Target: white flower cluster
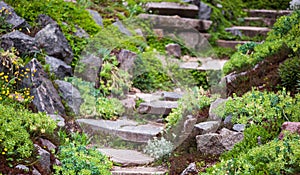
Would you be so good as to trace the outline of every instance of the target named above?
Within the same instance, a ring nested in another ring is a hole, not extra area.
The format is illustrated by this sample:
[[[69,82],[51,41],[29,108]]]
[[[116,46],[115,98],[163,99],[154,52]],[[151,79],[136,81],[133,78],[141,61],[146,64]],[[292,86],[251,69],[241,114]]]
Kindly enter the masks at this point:
[[[144,150],[144,154],[145,153],[156,159],[159,159],[164,157],[165,156],[170,156],[171,153],[173,149],[173,144],[169,141],[168,141],[164,138],[159,139],[156,137],[155,136],[153,140],[149,140],[147,145]]]
[[[290,2],[290,9],[293,10],[299,10],[300,8],[300,0],[293,0],[291,1]]]

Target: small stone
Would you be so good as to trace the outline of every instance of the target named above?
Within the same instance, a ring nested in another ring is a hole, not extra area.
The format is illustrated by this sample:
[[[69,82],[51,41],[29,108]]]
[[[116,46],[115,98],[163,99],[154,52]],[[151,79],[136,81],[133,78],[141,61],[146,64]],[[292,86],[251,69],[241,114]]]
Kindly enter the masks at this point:
[[[65,119],[59,115],[52,114],[48,115],[55,121],[58,122],[57,125],[57,126],[62,127],[66,126],[65,125]]]
[[[243,124],[234,124],[233,126],[233,130],[237,131],[238,132],[243,132],[245,129],[245,125]]]
[[[180,58],[181,56],[181,49],[180,45],[171,43],[167,45],[166,46],[166,50],[168,54],[168,55],[173,56],[177,58]]]
[[[291,132],[292,133],[296,133],[300,135],[300,122],[284,122],[282,125],[281,130],[282,128],[282,130],[279,136],[279,139],[282,139],[284,136],[284,132],[287,131]]]
[[[232,120],[232,115],[228,115],[224,120],[224,127],[226,127],[228,129],[232,129],[233,125]]]
[[[19,169],[25,171],[25,172],[29,172],[29,168],[27,166],[20,164],[18,165],[14,168]]]
[[[36,163],[36,166],[39,171],[43,172],[47,175],[50,175],[51,173],[51,166],[50,153],[43,149],[38,145],[34,144],[35,148],[38,150],[38,154],[40,157],[38,161],[38,163]]]
[[[197,175],[199,171],[198,170],[196,166],[195,162],[191,163],[189,165],[180,175]]]
[[[50,141],[46,139],[41,138],[39,139],[40,141],[42,146],[50,151],[53,150],[55,151],[57,147],[51,142]]]
[[[124,34],[128,36],[132,36],[132,33],[125,27],[121,21],[118,21],[112,24],[117,27],[118,27],[119,31]]]

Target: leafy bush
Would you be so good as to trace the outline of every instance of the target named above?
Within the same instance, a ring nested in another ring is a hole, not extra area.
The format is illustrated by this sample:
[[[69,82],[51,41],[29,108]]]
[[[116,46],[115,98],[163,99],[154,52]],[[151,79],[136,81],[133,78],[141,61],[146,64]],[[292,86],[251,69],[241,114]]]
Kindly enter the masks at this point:
[[[287,89],[295,92],[298,91],[297,86],[299,89],[298,82],[299,80],[300,82],[300,58],[298,57],[294,57],[296,58],[289,59],[280,65],[279,69],[279,73],[281,80],[283,86],[287,88]]]
[[[295,98],[291,97],[285,90],[277,92],[276,94],[272,92],[262,92],[253,90],[245,94],[241,97],[234,96],[234,99],[229,99],[226,103],[224,117],[232,114],[232,120],[234,123],[253,124],[260,124],[265,122],[269,122],[276,121],[280,125],[285,121],[299,121],[300,117],[298,111],[294,109],[300,106],[300,95],[296,95]]]
[[[62,166],[54,166],[55,172],[56,175],[62,175],[60,174],[67,175],[107,175],[111,174],[110,170],[112,167],[112,162],[109,161],[108,158],[93,148],[89,150],[86,146],[88,143],[85,135],[73,134],[71,140],[67,140],[64,145],[59,147],[59,154],[58,156],[61,162]]]
[[[253,50],[254,52],[254,47],[258,44],[254,42],[248,42],[250,43],[246,43],[242,45],[238,48],[238,51],[242,53],[243,54],[248,54],[252,52]]]
[[[144,147],[144,152],[152,157],[156,159],[158,159],[170,156],[170,155],[173,150],[173,144],[169,141],[162,137],[163,138],[159,139],[156,137],[152,140],[149,140],[145,148]]]
[[[300,151],[299,136],[291,136],[282,140],[277,140],[277,139],[266,144],[252,149],[245,153],[240,154],[237,158],[230,159],[217,164],[210,168],[208,168],[205,174],[234,174],[238,175],[251,174],[295,174],[300,171]]]
[[[294,11],[292,15],[280,17],[274,25],[273,29],[269,32],[265,42],[261,44],[254,46],[254,52],[250,55],[246,55],[239,51],[232,55],[229,61],[224,65],[223,70],[224,74],[228,74],[234,71],[242,71],[248,68],[253,67],[259,62],[270,56],[274,55],[278,53],[282,50],[288,50],[291,55],[297,55],[299,51],[298,50],[300,47],[300,35],[298,31],[300,26],[300,11]]]
[[[184,116],[196,114],[197,112],[205,107],[209,106],[215,99],[215,97],[211,97],[211,98],[205,95],[205,91],[196,87],[195,88],[187,92],[178,102],[178,107],[173,109],[172,109],[171,113],[167,116],[166,121],[168,122],[166,128],[170,129],[178,123],[183,117]]]
[[[8,161],[12,161],[16,160],[18,161],[25,158],[29,158],[32,154],[34,149],[32,139],[38,136],[46,135],[52,134],[55,128],[56,128],[56,124],[50,117],[43,113],[32,113],[22,107],[18,105],[14,105],[14,103],[9,104],[11,105],[6,105],[0,104],[0,149],[1,153]]]
[[[29,71],[31,70],[25,69],[23,67],[23,61],[20,57],[16,56],[15,52],[14,50],[10,51],[5,51],[0,50],[0,83],[1,89],[0,96],[0,100],[15,100],[25,105],[30,103],[31,102],[33,98],[30,94],[30,89],[28,88],[23,89],[19,87],[20,83],[23,78],[24,77],[28,77]]]
[[[275,0],[242,0],[245,5],[246,8],[251,9],[269,9],[284,10],[288,9],[290,0],[279,0],[281,1]]]
[[[277,137],[280,131],[281,125],[286,121],[292,121],[296,122],[300,120],[300,116],[298,110],[296,110],[300,108],[300,95],[298,94],[293,98],[284,90],[277,93],[269,92],[261,92],[253,90],[245,94],[241,97],[234,96],[234,98],[227,101],[223,112],[223,117],[230,115],[232,115],[232,122],[246,124],[246,128],[244,134],[244,140],[241,142],[235,145],[233,149],[227,153],[222,156],[227,160],[234,158],[243,152],[245,153],[250,149],[259,145],[257,140],[259,137],[262,145],[272,140]]]
[[[125,110],[122,104],[118,99],[114,98],[106,98],[102,97],[98,99],[96,109],[97,107],[97,113],[101,118],[108,119],[114,119],[121,115],[125,112]]]

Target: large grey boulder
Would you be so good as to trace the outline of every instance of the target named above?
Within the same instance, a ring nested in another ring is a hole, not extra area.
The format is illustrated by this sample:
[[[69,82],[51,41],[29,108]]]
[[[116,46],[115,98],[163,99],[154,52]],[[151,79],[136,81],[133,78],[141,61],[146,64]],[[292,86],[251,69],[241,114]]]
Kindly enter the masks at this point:
[[[177,108],[178,107],[178,103],[175,101],[154,101],[152,102],[146,102],[141,103],[138,109],[138,112],[141,114],[146,114],[163,115],[168,115],[171,111],[173,108]]]
[[[137,55],[137,54],[128,50],[122,49],[118,55],[117,54],[117,59],[120,64],[120,68],[125,71],[130,72],[133,70],[135,59],[136,61]]]
[[[75,68],[75,72],[74,73],[76,77],[80,78],[85,81],[96,83],[99,81],[99,75],[102,65],[102,58],[94,55],[92,54],[85,54],[87,55],[83,55],[81,59],[79,61]]]
[[[231,150],[235,144],[243,140],[243,134],[244,133],[231,131],[225,128],[223,128],[220,132],[219,134],[215,133],[210,133],[196,136],[197,144],[197,149],[202,153],[206,154],[219,155],[226,151]]]
[[[45,59],[46,64],[49,64],[50,66],[50,72],[54,73],[55,74],[57,78],[62,79],[65,77],[68,77],[73,75],[72,71],[72,67],[68,65],[63,61],[54,57],[48,56],[46,56]]]
[[[86,10],[90,13],[90,14],[95,22],[100,26],[103,27],[103,20],[100,14],[96,11],[89,9]]]
[[[26,88],[30,88],[30,92],[33,97],[34,95],[33,103],[35,107],[36,107],[38,111],[45,112],[48,114],[55,114],[57,113],[61,115],[65,115],[65,109],[62,103],[57,91],[54,87],[52,83],[48,78],[48,76],[43,69],[42,65],[35,59],[32,59],[25,67],[25,69],[29,69],[28,76],[28,78],[24,78],[22,82],[22,87]]]
[[[0,1],[0,9],[5,10],[4,12],[0,14],[1,17],[4,17],[5,21],[6,22],[12,26],[12,29],[17,29],[21,28],[23,29],[30,28],[30,27],[26,21],[22,18],[18,16],[15,12],[13,8],[8,5],[3,1]]]
[[[36,168],[41,172],[46,175],[50,175],[51,173],[51,164],[50,153],[43,149],[38,145],[34,144],[35,148],[38,150],[38,154],[40,157],[38,161],[35,165]]]
[[[17,30],[12,32],[11,32],[2,36],[1,39],[1,48],[4,48],[2,49],[7,50],[13,47],[22,55],[25,54],[31,54],[38,51],[34,38],[31,37]]]
[[[212,8],[210,7],[206,4],[201,1],[199,5],[199,19],[208,20],[210,19],[212,11]]]
[[[44,49],[47,54],[62,60],[66,63],[69,64],[72,62],[73,58],[73,53],[71,48],[66,38],[63,34],[60,28],[57,24],[48,24],[41,30],[36,34],[35,39],[37,43],[38,47]]]
[[[80,111],[80,107],[83,101],[80,94],[79,90],[74,87],[71,83],[59,80],[55,80],[55,82],[58,86],[58,91],[60,92],[62,99],[66,101],[67,104],[71,110],[75,115],[79,115]]]

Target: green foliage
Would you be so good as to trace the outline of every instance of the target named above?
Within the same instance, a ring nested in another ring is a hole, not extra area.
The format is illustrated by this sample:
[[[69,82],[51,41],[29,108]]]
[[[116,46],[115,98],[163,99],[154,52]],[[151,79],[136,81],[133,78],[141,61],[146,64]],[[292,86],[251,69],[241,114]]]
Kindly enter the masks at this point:
[[[47,0],[49,1],[30,0],[26,1],[22,0],[4,0],[9,4],[14,7],[16,13],[22,17],[27,21],[33,26],[37,25],[35,21],[40,14],[45,14],[49,16],[55,20],[60,26],[63,32],[70,44],[74,53],[74,59],[72,65],[75,66],[78,60],[82,50],[87,42],[86,39],[80,38],[73,35],[76,30],[76,26],[83,28],[92,37],[100,31],[100,27],[95,23],[90,15],[81,4],[66,2],[63,0]],[[67,25],[62,24],[66,23]]]
[[[279,69],[279,73],[281,80],[283,86],[292,91],[296,92],[299,90],[296,88],[300,88],[299,84],[300,78],[300,58],[298,57],[294,57],[294,58],[286,60],[285,62],[281,64]]]
[[[289,8],[289,4],[290,0],[258,0],[242,0],[245,5],[246,8],[251,9],[271,9],[280,10],[284,10]]]
[[[112,167],[112,162],[110,162],[108,158],[95,149],[94,148],[88,149],[86,146],[88,143],[87,137],[85,135],[81,135],[77,133],[72,135],[71,140],[67,140],[59,149],[59,154],[58,156],[62,164],[61,166],[54,166],[55,171],[55,175],[61,175],[59,174],[68,175],[106,175],[111,174],[110,170]]]
[[[178,123],[183,117],[183,116],[192,115],[196,114],[197,112],[205,107],[207,107],[216,99],[215,97],[211,97],[211,98],[205,95],[206,92],[202,89],[195,87],[187,92],[178,102],[178,107],[173,109],[172,109],[171,113],[167,116],[166,121],[168,122],[166,128],[170,129]]]
[[[173,84],[171,80],[158,57],[158,53],[152,52],[145,52],[140,54],[137,58],[135,62],[133,81],[133,86],[143,91],[152,91],[160,89],[163,90],[167,90],[171,88]]]
[[[106,98],[102,97],[98,99],[96,109],[97,107],[97,112],[100,117],[104,119],[115,119],[119,116],[123,114],[125,111],[125,110],[122,104],[118,99],[114,98]]]
[[[232,158],[236,158],[241,153],[245,153],[249,150],[259,145],[259,143],[264,144],[272,140],[277,137],[280,131],[281,124],[286,121],[290,121],[294,122],[299,121],[300,117],[298,110],[296,110],[300,108],[300,95],[298,94],[293,98],[284,90],[277,93],[269,92],[261,92],[253,90],[245,94],[241,97],[234,96],[234,98],[227,101],[223,112],[223,117],[230,115],[232,115],[232,123],[241,123],[246,124],[246,129],[244,133],[244,140],[235,145],[233,149],[222,156],[224,160],[228,160]],[[259,137],[260,141],[257,141]]]
[[[237,158],[229,159],[218,164],[208,169],[205,174],[234,174],[238,175],[251,174],[270,174],[274,175],[285,174],[295,174],[300,171],[300,151],[299,136],[291,136],[282,140],[275,140],[268,143],[264,145],[256,147],[250,150],[246,153],[240,154]]]
[[[56,127],[56,123],[49,117],[43,113],[32,113],[22,107],[13,103],[9,104],[11,105],[6,105],[0,104],[0,149],[2,156],[5,156],[6,160],[11,161],[20,160],[25,158],[29,158],[32,154],[34,149],[32,140],[36,137],[44,135],[48,135],[53,133],[53,132]]]
[[[76,77],[69,77],[65,79],[78,89],[81,95],[81,97],[83,100],[83,102],[80,107],[80,114],[87,117],[92,117],[97,116],[96,109],[96,103],[98,99],[99,98],[101,97],[101,93],[99,89],[95,89],[94,84],[89,82],[84,81]]]
[[[239,47],[238,50],[240,52],[243,54],[249,54],[254,51],[254,47],[259,44],[255,43],[256,42],[250,42],[245,44],[244,44]]]
[[[289,95],[285,90],[276,93],[270,92],[262,92],[254,90],[245,94],[241,97],[234,96],[234,98],[227,101],[226,104],[224,117],[232,114],[232,120],[234,123],[253,124],[261,124],[265,122],[269,122],[270,123],[275,122],[281,125],[285,121],[300,121],[300,116],[298,112],[299,111],[295,111],[300,104],[299,98],[300,96],[298,95],[294,98]]]
[[[127,93],[128,93],[130,88],[132,84],[131,80],[131,76],[128,72],[121,69],[117,67],[119,63],[116,58],[115,56],[110,56],[110,51],[104,51],[103,58],[103,62],[100,74],[100,89],[101,93],[105,96],[110,95],[121,97],[122,97]]]
[[[300,46],[300,36],[299,32],[300,23],[299,18],[300,20],[300,11],[294,11],[292,15],[280,17],[274,25],[273,29],[269,32],[265,42],[261,44],[254,46],[254,51],[250,55],[246,54],[241,50],[232,55],[229,61],[224,65],[223,70],[224,74],[228,74],[234,71],[242,71],[248,68],[255,66],[259,62],[270,56],[277,54],[282,50],[288,50],[291,55],[298,55],[298,50]]]
[[[7,14],[8,16],[8,11],[5,9],[0,9],[0,25],[1,23],[0,28],[0,35],[7,33],[11,30],[13,26],[10,24],[6,22]]]

